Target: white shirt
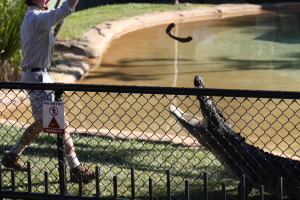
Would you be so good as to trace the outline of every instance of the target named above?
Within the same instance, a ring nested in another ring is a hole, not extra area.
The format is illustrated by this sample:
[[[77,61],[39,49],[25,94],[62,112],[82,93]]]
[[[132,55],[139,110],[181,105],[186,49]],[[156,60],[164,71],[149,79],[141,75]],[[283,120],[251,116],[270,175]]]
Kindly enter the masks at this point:
[[[54,25],[61,21],[75,10],[70,9],[68,1],[66,0],[59,8],[48,11],[43,11],[38,8],[34,6],[29,7],[27,10],[21,26],[21,46],[22,54],[23,58],[21,64],[23,67],[36,68],[49,68],[51,65],[55,40],[54,37]]]

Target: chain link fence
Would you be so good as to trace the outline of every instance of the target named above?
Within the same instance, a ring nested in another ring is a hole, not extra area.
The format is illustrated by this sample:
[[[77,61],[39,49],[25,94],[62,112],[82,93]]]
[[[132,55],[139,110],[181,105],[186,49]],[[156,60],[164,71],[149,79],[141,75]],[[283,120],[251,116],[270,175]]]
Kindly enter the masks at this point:
[[[76,152],[81,161],[92,169],[97,167],[106,172],[99,185],[94,181],[82,185],[70,182],[66,183],[66,194],[75,195],[94,196],[100,190],[100,197],[123,198],[132,198],[132,169],[134,169],[134,194],[137,199],[149,199],[149,179],[151,177],[154,199],[165,199],[169,189],[166,184],[166,171],[170,171],[170,189],[171,199],[184,199],[186,193],[185,189],[186,179],[189,183],[189,199],[202,199],[206,196],[205,189],[211,199],[221,199],[222,183],[226,183],[227,199],[238,199],[236,187],[240,181],[230,173],[211,152],[203,148],[195,138],[170,114],[169,107],[173,105],[192,115],[201,117],[200,107],[196,95],[211,95],[227,120],[234,126],[234,130],[241,133],[248,143],[266,151],[280,156],[298,160],[300,156],[299,147],[300,140],[299,135],[300,126],[299,122],[300,108],[299,101],[300,93],[296,92],[231,90],[207,89],[154,87],[93,85],[14,83],[1,82],[0,107],[0,145],[2,153],[10,149],[15,143],[23,132],[33,121],[30,105],[25,90],[46,89],[63,92],[65,107],[65,113],[69,121]],[[38,193],[48,192],[52,194],[60,194],[59,171],[57,155],[57,134],[42,133],[24,150],[22,158],[24,162],[30,161],[31,170],[31,182],[30,191]],[[12,189],[11,171],[3,167],[1,186],[2,190],[28,191],[28,174],[23,172],[15,173],[14,185]],[[249,197],[258,200],[259,190],[252,190]],[[277,196],[267,194],[265,199],[277,199]],[[205,185],[204,171],[208,173],[208,184]],[[47,188],[45,188],[45,171],[48,176]],[[70,173],[67,167],[66,175],[67,181]]]

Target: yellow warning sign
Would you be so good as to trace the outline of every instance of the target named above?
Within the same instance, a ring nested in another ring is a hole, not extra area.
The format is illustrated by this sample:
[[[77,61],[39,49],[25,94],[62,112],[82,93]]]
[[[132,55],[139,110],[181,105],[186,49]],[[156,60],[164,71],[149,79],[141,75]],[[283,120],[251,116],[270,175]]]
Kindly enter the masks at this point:
[[[60,128],[60,127],[55,118],[56,117],[53,117],[48,126],[50,128]]]

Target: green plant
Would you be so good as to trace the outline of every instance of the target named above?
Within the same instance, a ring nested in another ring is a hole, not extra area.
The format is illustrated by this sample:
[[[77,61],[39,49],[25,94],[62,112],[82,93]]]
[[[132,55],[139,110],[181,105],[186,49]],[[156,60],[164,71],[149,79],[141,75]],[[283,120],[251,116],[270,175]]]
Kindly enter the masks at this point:
[[[18,71],[19,65],[21,58],[18,51],[20,48],[20,28],[26,9],[27,5],[22,1],[4,0],[0,0],[0,75],[1,73],[0,80],[10,80],[11,76],[15,76]]]
[[[19,81],[21,76],[21,68],[20,64],[21,58],[21,51],[19,50],[10,58],[6,60],[0,60],[0,81]]]
[[[23,1],[1,0],[0,1],[0,50],[1,52],[0,57],[1,61],[11,58],[20,47],[20,28],[26,9],[26,5]]]

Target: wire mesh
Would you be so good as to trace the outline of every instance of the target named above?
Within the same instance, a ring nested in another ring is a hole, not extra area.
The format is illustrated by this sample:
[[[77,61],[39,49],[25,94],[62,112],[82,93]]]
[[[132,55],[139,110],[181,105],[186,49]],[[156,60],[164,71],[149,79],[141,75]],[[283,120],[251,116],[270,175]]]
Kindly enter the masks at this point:
[[[131,198],[131,179],[130,170],[134,167],[135,187],[135,198],[149,199],[149,177],[153,182],[153,194],[156,199],[165,199],[167,190],[165,172],[170,169],[171,175],[171,193],[172,199],[185,199],[185,181],[189,180],[189,199],[201,199],[205,197],[203,176],[204,172],[209,172],[207,188],[211,199],[221,199],[222,183],[226,183],[226,189],[227,199],[238,199],[237,188],[239,179],[230,173],[228,169],[224,167],[214,154],[206,149],[170,114],[169,108],[172,104],[193,116],[202,117],[198,100],[195,95],[148,93],[141,93],[98,91],[83,91],[69,90],[64,92],[65,113],[68,118],[76,152],[81,162],[83,162],[92,170],[98,165],[105,173],[99,185],[102,197],[114,197],[113,180],[116,176],[118,187],[116,192],[119,198]],[[246,142],[266,151],[280,156],[298,160],[300,156],[299,147],[299,122],[300,108],[298,99],[243,97],[217,96],[213,96],[215,102],[229,123],[233,125],[235,131],[245,138]],[[30,104],[25,89],[11,89],[1,89],[0,102],[0,146],[3,153],[12,147],[26,128],[34,121],[32,117]],[[44,192],[44,173],[48,171],[49,181],[49,193],[56,194],[60,193],[57,153],[57,141],[56,134],[41,133],[25,150],[22,155],[22,160],[31,162],[31,169],[32,192]],[[15,191],[28,191],[27,174],[22,172],[16,172]],[[4,168],[2,175],[2,189],[11,189],[11,171]],[[96,193],[96,182],[92,181],[83,185],[83,195],[92,196]],[[67,181],[67,194],[79,195],[79,185]],[[256,200],[259,196],[259,190],[253,189],[249,196]],[[277,199],[273,195],[269,194],[264,199]],[[67,166],[66,175],[68,181],[70,173]]]

